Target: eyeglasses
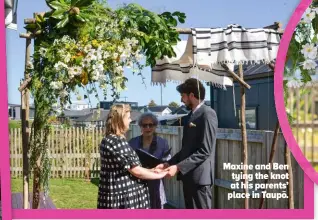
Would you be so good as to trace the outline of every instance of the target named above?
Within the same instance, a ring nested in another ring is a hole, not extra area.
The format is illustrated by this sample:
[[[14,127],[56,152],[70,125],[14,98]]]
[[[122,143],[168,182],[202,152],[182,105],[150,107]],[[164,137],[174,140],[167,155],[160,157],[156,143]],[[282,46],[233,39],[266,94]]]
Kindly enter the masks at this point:
[[[152,124],[142,124],[141,127],[144,128],[148,128],[146,127],[152,128],[156,125]]]

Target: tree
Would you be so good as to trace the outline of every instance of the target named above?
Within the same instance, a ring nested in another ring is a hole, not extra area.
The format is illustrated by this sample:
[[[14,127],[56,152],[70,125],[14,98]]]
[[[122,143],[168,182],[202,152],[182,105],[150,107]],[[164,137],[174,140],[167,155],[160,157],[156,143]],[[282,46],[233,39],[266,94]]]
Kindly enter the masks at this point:
[[[181,106],[177,103],[173,101],[174,102],[170,102],[168,106],[170,107],[174,107],[177,108]]]
[[[152,107],[157,106],[157,105],[154,100],[151,100],[148,105],[150,107]]]

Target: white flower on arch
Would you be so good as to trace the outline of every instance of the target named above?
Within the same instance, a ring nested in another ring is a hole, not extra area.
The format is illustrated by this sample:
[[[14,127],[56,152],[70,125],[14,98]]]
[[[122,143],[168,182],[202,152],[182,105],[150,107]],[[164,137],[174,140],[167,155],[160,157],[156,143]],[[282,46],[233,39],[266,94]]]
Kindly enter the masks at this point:
[[[304,14],[302,18],[303,23],[307,23],[307,24],[312,22],[312,21],[315,17],[316,16],[316,12],[312,10],[309,8],[308,7]]]
[[[308,70],[315,69],[317,65],[315,61],[309,59],[307,60],[303,63],[303,68]]]
[[[313,45],[315,44],[310,44],[308,43],[302,46],[303,50],[302,48],[301,52],[304,56],[305,58],[314,59],[317,57],[317,48]]]

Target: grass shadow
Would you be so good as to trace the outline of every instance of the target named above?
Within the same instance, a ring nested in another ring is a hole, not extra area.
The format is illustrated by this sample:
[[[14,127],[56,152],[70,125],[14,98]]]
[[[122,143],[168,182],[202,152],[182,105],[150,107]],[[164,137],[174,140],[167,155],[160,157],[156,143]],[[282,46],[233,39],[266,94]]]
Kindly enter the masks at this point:
[[[96,186],[99,187],[99,178],[91,178],[90,182]]]

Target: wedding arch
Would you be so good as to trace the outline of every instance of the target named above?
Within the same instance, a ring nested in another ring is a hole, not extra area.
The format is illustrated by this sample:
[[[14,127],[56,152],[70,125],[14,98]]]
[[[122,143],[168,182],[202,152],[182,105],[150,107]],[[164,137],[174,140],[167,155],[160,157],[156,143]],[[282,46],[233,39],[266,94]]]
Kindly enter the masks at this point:
[[[41,13],[35,13],[33,19],[25,19],[27,33],[20,34],[21,38],[26,38],[26,44],[25,75],[24,80],[19,89],[22,95],[21,100],[23,150],[24,208],[28,208],[28,177],[31,169],[33,172],[33,208],[39,208],[39,194],[42,183],[46,193],[48,189],[48,180],[50,169],[47,144],[47,139],[49,131],[48,115],[56,110],[53,106],[58,106],[62,109],[70,100],[71,93],[75,93],[80,87],[87,92],[86,98],[93,94],[98,99],[97,87],[103,90],[106,97],[108,87],[112,88],[112,96],[115,100],[124,88],[127,80],[123,73],[124,67],[132,68],[133,73],[141,75],[141,70],[146,66],[154,65],[155,60],[164,56],[171,57],[175,55],[172,48],[179,40],[179,34],[175,29],[178,23],[184,23],[186,17],[184,13],[178,12],[157,14],[147,10],[136,4],[129,4],[115,10],[110,9],[104,1],[90,0],[45,0],[51,11]],[[34,100],[35,111],[32,129],[29,128],[29,99],[30,93]],[[31,39],[34,39],[34,52],[31,60]]]

